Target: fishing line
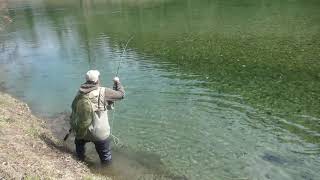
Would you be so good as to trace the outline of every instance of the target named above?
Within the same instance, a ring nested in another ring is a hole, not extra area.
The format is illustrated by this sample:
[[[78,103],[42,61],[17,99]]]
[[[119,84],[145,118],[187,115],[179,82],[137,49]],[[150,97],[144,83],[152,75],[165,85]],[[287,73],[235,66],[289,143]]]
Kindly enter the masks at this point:
[[[121,64],[121,63],[123,59],[123,57],[126,51],[126,49],[129,43],[134,37],[133,35],[127,42],[125,46],[121,55],[120,56],[120,61],[116,72],[116,76],[118,76],[119,71]]]
[[[110,129],[110,135],[112,138],[115,145],[117,146],[121,143],[119,138],[112,134],[113,124],[114,126],[115,115],[116,111],[115,108],[114,108],[112,113],[112,117]],[[125,46],[121,55],[120,54],[120,59],[116,73],[115,77],[117,77],[119,72],[120,67],[123,60],[123,57],[126,51],[127,47],[129,43],[134,37],[133,35],[127,42]],[[115,102],[113,105],[113,107],[115,106]]]

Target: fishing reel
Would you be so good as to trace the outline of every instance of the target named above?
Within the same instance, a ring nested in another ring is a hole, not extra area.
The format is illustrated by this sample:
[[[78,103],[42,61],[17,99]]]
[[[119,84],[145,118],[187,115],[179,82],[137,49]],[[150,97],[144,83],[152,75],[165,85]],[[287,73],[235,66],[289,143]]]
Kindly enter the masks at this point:
[[[107,101],[107,105],[106,109],[109,110],[113,110],[114,108],[114,102],[112,101]]]

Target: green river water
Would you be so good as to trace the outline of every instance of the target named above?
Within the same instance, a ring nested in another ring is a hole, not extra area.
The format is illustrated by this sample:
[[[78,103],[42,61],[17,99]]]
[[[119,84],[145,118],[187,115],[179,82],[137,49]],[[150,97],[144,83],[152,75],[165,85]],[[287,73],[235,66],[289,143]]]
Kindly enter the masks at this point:
[[[64,112],[70,111],[70,104],[79,86],[84,80],[84,73],[89,69],[97,69],[101,71],[103,85],[112,86],[111,78],[115,75],[122,50],[127,40],[133,36],[120,68],[120,78],[126,89],[126,98],[115,106],[113,132],[125,146],[115,151],[116,176],[128,179],[155,179],[155,173],[170,179],[200,179],[204,180],[242,178],[251,179],[300,180],[316,180],[320,178],[320,0],[67,0],[9,0],[4,4],[9,10],[1,12],[13,18],[13,22],[0,31],[0,89],[22,99],[30,105],[34,113],[48,119],[51,128],[62,136],[68,129],[56,120]],[[92,170],[104,174],[111,175],[108,169],[96,169],[94,164]]]

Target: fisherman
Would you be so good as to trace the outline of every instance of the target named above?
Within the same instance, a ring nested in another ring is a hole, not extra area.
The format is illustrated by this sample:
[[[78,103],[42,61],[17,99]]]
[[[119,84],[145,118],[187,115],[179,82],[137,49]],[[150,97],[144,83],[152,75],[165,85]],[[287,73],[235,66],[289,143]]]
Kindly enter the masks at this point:
[[[75,135],[75,143],[77,156],[80,160],[84,161],[85,157],[85,144],[88,142],[92,142],[95,144],[95,148],[100,158],[102,164],[106,165],[110,164],[112,159],[111,155],[110,138],[110,128],[108,118],[107,111],[111,109],[109,105],[115,101],[123,99],[125,92],[123,86],[122,86],[118,77],[113,78],[114,85],[113,89],[108,88],[100,86],[100,79],[99,81],[100,72],[96,70],[90,70],[85,74],[86,82],[81,85],[79,90],[75,98],[72,103],[72,112],[70,120],[71,128]]]

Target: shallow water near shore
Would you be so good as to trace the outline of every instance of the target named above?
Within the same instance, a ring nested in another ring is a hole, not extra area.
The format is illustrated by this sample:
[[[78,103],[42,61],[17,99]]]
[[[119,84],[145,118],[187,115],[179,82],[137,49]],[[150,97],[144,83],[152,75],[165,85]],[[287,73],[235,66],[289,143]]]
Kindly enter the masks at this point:
[[[13,18],[13,23],[0,33],[2,48],[0,52],[0,88],[26,101],[37,115],[47,117],[51,128],[58,135],[63,136],[68,130],[62,117],[70,110],[71,102],[88,69],[97,69],[101,71],[103,85],[110,87],[118,65],[123,48],[127,40],[133,36],[121,65],[120,77],[126,89],[126,98],[117,104],[114,113],[110,112],[110,120],[113,120],[113,132],[121,141],[123,148],[115,147],[115,165],[112,176],[117,174],[129,179],[133,176],[149,178],[159,175],[169,179],[219,179],[236,178],[259,179],[319,179],[320,161],[320,30],[320,2],[313,0],[269,0],[224,1],[190,0],[126,0],[62,1],[58,0],[28,1],[14,1],[8,3],[8,15]],[[108,174],[112,170],[96,168],[98,161],[92,148],[88,148],[92,164],[97,173]]]

